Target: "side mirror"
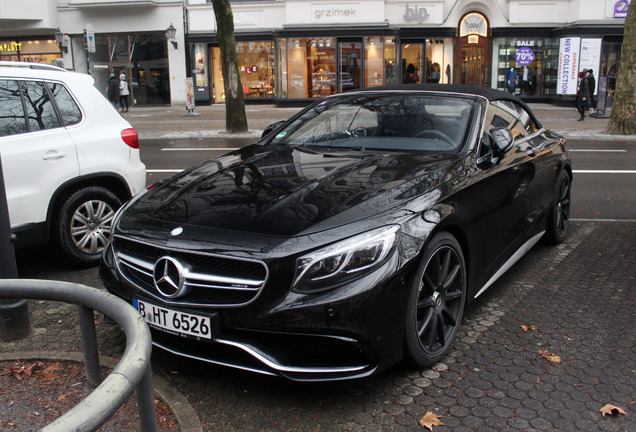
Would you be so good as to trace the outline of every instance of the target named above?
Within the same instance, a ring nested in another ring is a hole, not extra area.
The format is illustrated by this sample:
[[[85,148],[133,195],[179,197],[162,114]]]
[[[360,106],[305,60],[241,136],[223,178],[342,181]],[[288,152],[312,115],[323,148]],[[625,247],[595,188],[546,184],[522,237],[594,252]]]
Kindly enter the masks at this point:
[[[512,148],[514,142],[514,138],[510,130],[506,128],[496,128],[489,131],[489,136],[493,145],[493,150],[496,156],[498,157],[502,155]]]
[[[284,123],[285,123],[285,120],[281,120],[273,123],[266,127],[263,131],[262,136],[261,134],[261,139],[265,137],[271,133]]]

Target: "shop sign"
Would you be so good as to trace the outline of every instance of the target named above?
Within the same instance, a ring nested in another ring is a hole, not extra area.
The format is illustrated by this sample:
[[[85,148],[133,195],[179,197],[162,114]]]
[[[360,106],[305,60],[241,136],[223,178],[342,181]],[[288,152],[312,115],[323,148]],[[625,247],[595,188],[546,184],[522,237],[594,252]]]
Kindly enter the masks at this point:
[[[627,17],[627,13],[630,1],[628,0],[620,0],[615,3],[614,8],[614,18],[625,18]]]
[[[15,42],[12,42],[8,43],[0,43],[0,52],[15,52],[19,50],[22,46],[22,43]]]
[[[563,95],[576,94],[578,86],[579,60],[580,45],[581,39],[577,37],[560,38],[559,63],[557,81],[557,93]]]
[[[533,40],[517,40],[515,44],[518,47],[531,47],[535,46],[535,41]]]
[[[186,109],[189,111],[193,111],[195,108],[194,87],[193,82],[193,78],[191,77],[186,77],[186,81],[185,85],[186,89]]]
[[[425,7],[419,7],[419,9],[417,5],[412,6],[407,3],[406,6],[406,11],[403,19],[407,22],[412,22],[416,21],[420,24],[424,22],[430,15]]]
[[[246,14],[239,13],[239,14],[234,15],[234,25],[237,26],[252,26],[256,25],[256,21],[254,17]]]
[[[528,47],[525,46],[518,49],[515,55],[515,59],[517,63],[521,66],[529,66],[535,59],[535,55],[533,51]]]
[[[249,67],[242,66],[240,70],[241,72],[245,72],[247,74],[255,73],[258,72],[258,66],[254,65]]]

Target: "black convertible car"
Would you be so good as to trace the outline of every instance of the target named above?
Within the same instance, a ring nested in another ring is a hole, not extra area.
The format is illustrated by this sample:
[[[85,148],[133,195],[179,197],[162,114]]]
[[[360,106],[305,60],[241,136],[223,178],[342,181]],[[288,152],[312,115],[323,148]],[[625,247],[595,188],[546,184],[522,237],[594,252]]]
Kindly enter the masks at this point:
[[[372,89],[336,95],[318,101],[285,122],[269,127],[259,142],[201,164],[154,185],[124,206],[113,221],[111,241],[104,253],[99,276],[110,292],[130,302],[152,326],[154,345],[181,356],[297,380],[331,380],[363,377],[386,368],[406,357],[422,368],[435,364],[447,354],[458,331],[466,303],[480,295],[542,237],[556,244],[563,240],[568,226],[572,169],[564,138],[544,128],[525,104],[507,93],[478,87],[416,85]]]

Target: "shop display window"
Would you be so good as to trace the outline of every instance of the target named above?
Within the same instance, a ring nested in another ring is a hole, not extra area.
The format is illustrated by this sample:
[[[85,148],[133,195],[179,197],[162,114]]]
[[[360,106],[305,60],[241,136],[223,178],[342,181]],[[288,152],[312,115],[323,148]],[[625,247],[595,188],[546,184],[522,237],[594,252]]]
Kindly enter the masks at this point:
[[[395,83],[395,52],[395,38],[389,37],[370,36],[364,38],[365,52],[365,87],[371,87],[380,86]]]
[[[236,42],[237,58],[245,98],[262,97],[274,97],[274,62],[274,55],[273,42],[269,41],[251,41],[247,42]]]
[[[492,73],[492,87],[509,92],[516,95],[531,96],[552,95],[556,94],[558,66],[558,39],[544,38],[527,38],[495,38],[492,43],[494,51]]]
[[[56,65],[57,60],[61,58],[60,49],[55,40],[21,40],[19,41],[11,40],[9,41],[0,41],[0,60],[5,61],[17,61],[50,64]]]
[[[404,42],[401,47],[402,53],[402,83],[452,83],[452,69],[451,65],[453,57],[454,43],[453,39],[447,38],[429,39],[411,42]]]

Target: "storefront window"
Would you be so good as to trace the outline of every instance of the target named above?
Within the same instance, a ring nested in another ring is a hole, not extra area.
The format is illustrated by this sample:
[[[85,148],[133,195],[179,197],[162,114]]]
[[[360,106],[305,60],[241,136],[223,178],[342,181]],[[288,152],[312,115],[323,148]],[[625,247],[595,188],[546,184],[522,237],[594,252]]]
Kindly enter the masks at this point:
[[[384,37],[372,36],[364,38],[365,52],[365,81],[366,87],[371,87],[380,86],[394,82],[394,73],[392,70],[395,63],[395,42],[393,37]]]
[[[454,43],[452,39],[447,38],[445,39],[429,39],[421,41],[409,42],[402,43],[402,83],[452,83],[452,69],[451,65],[453,57]]]
[[[89,54],[90,75],[95,79],[95,86],[102,91],[106,89],[110,74],[118,76],[123,73],[128,81],[133,103],[142,105],[161,104],[170,104],[170,87],[166,39],[164,34],[141,34],[95,35],[96,52]]]
[[[274,93],[274,59],[273,42],[265,41],[252,41],[248,42],[237,42],[237,57],[242,84],[245,97],[273,97]]]
[[[56,64],[57,59],[61,58],[60,49],[55,40],[22,40],[18,41],[12,40],[7,41],[0,41],[0,60],[5,61],[18,61],[51,64]]]
[[[602,76],[607,76],[607,86],[606,107],[611,107],[615,90],[618,65],[619,57],[620,59],[621,42],[614,42],[604,41],[601,56],[601,68],[599,77]]]
[[[417,83],[421,83],[422,81],[424,70],[423,61],[425,49],[425,43],[404,43],[402,46],[402,83],[406,84]]]
[[[493,43],[494,54],[493,58],[492,79],[493,87],[502,90],[518,95],[533,96],[556,94],[556,86],[558,67],[558,40],[545,38],[494,38]]]

